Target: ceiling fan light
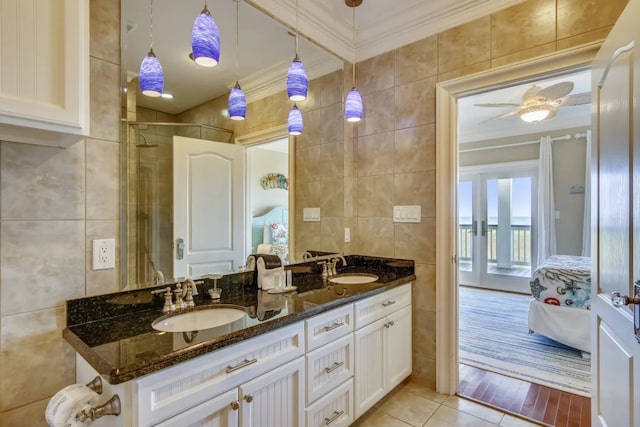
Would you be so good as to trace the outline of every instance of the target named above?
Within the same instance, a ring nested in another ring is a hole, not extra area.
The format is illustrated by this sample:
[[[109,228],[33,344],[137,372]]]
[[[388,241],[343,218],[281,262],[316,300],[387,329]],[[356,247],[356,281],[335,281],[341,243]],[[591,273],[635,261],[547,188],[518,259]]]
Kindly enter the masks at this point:
[[[151,49],[145,58],[142,60],[139,75],[139,83],[142,94],[152,97],[161,97],[164,85],[164,78],[162,66],[153,51],[153,49]]]
[[[229,118],[232,120],[244,120],[246,116],[247,103],[245,95],[238,82],[237,81],[235,85],[232,89],[229,96],[228,103]]]
[[[195,20],[192,31],[192,52],[194,60],[199,66],[212,67],[218,65],[220,54],[220,37],[218,28],[213,18],[208,10],[205,5],[205,7]]]
[[[346,97],[345,104],[345,119],[350,122],[357,122],[361,120],[363,115],[363,101],[361,96],[358,90],[354,86],[348,93]]]
[[[288,115],[288,130],[290,135],[298,135],[302,134],[303,126],[303,120],[301,112],[295,104]]]
[[[520,118],[524,121],[528,123],[535,123],[545,119],[549,116],[551,112],[551,108],[547,106],[533,106],[525,109],[519,113]]]
[[[303,64],[296,55],[288,70],[287,77],[287,92],[289,99],[296,102],[306,100],[308,89],[308,80],[305,68]]]

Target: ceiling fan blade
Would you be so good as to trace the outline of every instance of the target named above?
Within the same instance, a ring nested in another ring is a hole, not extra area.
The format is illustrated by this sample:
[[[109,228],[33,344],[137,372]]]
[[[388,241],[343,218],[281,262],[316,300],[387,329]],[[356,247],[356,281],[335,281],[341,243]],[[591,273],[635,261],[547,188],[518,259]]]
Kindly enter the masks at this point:
[[[492,120],[504,118],[514,115],[518,114],[519,110],[514,110],[509,112],[490,118],[485,120],[480,123],[484,123]]]
[[[585,93],[573,94],[568,96],[560,100],[559,106],[571,106],[587,104],[591,103],[591,92],[583,92]]]
[[[532,87],[527,90],[524,94],[522,98],[525,104],[529,101],[535,98],[538,93],[543,89],[537,85],[533,85]]]
[[[539,91],[536,97],[539,98],[543,98],[547,100],[554,100],[563,97],[567,95],[573,90],[574,86],[573,82],[565,81],[550,86]]]
[[[485,107],[519,107],[520,105],[521,104],[507,103],[483,103],[479,104],[474,104],[474,106]]]

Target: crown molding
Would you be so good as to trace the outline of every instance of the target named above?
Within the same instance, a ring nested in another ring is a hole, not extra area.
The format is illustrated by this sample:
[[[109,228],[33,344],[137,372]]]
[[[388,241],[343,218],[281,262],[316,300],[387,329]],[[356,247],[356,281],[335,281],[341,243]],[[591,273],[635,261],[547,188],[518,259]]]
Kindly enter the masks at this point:
[[[380,16],[376,22],[367,22],[363,29],[357,33],[356,61],[361,61],[409,44],[470,21],[483,17],[525,1],[526,0],[469,0],[460,4],[434,12],[432,2],[424,1],[410,8],[395,8],[393,15]],[[332,10],[322,1],[305,2],[304,7],[299,10],[299,33],[339,57],[351,62],[354,56],[353,37],[353,29],[351,23],[336,19],[336,11]],[[249,0],[247,1],[290,29],[295,29],[295,2],[291,0]]]
[[[241,85],[248,102],[253,102],[286,90],[286,77],[290,62],[281,62],[242,79]],[[307,56],[301,58],[304,65],[309,81],[327,74],[342,68],[342,62],[337,60],[333,62],[324,60],[322,55]]]
[[[377,22],[367,24],[367,28],[358,33],[356,52],[357,61],[361,61],[420,40],[515,5],[523,2],[526,0],[495,0],[490,2],[479,0],[471,0],[461,4],[444,9],[435,14],[428,6],[429,2],[421,2],[420,7],[409,9],[400,9],[397,14],[381,19]]]

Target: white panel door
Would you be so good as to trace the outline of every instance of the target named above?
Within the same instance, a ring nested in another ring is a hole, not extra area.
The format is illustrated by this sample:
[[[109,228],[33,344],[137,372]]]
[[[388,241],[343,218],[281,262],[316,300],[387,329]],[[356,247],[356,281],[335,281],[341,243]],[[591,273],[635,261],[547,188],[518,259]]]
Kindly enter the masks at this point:
[[[244,148],[239,145],[174,136],[173,140],[174,248],[174,277],[200,276],[207,273],[227,273],[244,264],[244,246],[246,241],[244,165],[245,161]]]
[[[240,426],[245,427],[304,427],[305,385],[305,361],[303,356],[260,376],[240,386],[241,410]]]
[[[640,28],[637,24],[637,18],[640,14],[640,0],[631,0],[598,54],[593,64],[592,81],[593,110],[596,140],[594,144],[592,186],[596,191],[593,213],[594,224],[592,272],[592,421],[594,426],[625,427],[640,427],[640,342],[634,332],[634,313],[636,328],[640,329],[640,305],[621,305],[612,299],[612,292],[634,296],[634,281],[640,279],[640,131],[636,130],[635,118],[639,115],[640,85],[640,57]]]

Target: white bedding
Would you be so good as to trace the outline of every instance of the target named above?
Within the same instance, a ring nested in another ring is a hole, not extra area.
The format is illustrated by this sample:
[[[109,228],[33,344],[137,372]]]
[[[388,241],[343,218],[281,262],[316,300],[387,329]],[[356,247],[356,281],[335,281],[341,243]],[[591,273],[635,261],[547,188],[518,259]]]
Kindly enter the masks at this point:
[[[557,306],[543,303],[534,299],[530,303],[528,322],[530,330],[545,336],[566,345],[586,352],[590,352],[590,311],[577,309],[563,306]]]

